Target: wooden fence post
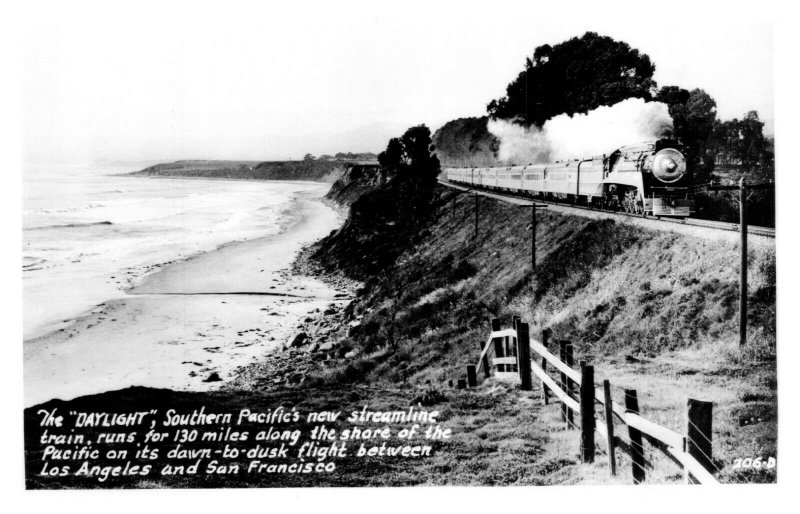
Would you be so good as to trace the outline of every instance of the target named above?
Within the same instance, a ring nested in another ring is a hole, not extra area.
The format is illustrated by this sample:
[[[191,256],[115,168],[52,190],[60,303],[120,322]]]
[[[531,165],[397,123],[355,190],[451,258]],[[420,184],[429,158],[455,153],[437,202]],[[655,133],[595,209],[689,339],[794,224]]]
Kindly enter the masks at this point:
[[[509,338],[508,336],[504,336],[502,342],[504,350],[504,354],[509,357],[512,357],[509,344]],[[505,365],[506,371],[510,372],[513,371],[513,365],[509,364]]]
[[[533,292],[535,295],[536,289],[536,225],[537,225],[535,200],[532,200],[531,209],[531,264]]]
[[[566,358],[566,347],[567,341],[563,340],[558,341],[559,349],[559,359],[564,362]],[[559,380],[558,385],[563,391],[565,388],[566,380],[566,376],[563,372],[559,374]],[[567,418],[567,409],[566,405],[562,402],[560,406],[561,416],[562,421],[566,422]]]
[[[530,352],[529,325],[520,321],[517,325],[518,337],[517,342],[518,368],[521,381],[521,389],[525,391],[532,391],[532,378],[530,360]]]
[[[574,368],[573,345],[569,342],[567,342],[566,349],[566,363],[570,368]],[[572,379],[567,377],[565,390],[570,397],[574,397],[574,391],[575,385]],[[567,411],[567,418],[570,428],[575,428],[574,417],[574,412],[568,408]]]
[[[572,428],[574,421],[574,417],[572,411],[565,403],[561,402],[561,419],[567,423],[567,428]],[[559,357],[562,362],[567,363],[568,349],[570,345],[568,341],[562,339],[559,343]],[[563,371],[560,375],[559,387],[569,395],[571,392],[571,381]]]
[[[481,353],[483,357],[481,361],[481,366],[483,370],[485,378],[489,378],[491,376],[489,364],[489,357],[488,350],[486,354],[483,354],[483,351],[485,349],[486,343],[485,341],[481,341],[480,344]]]
[[[603,381],[604,409],[605,423],[607,435],[607,450],[610,475],[615,477],[616,471],[616,464],[614,438],[613,410],[613,406],[610,388],[610,383],[607,379]]]
[[[503,338],[494,338],[492,341],[494,345],[495,357],[499,358],[501,357],[505,357]],[[500,320],[495,318],[491,320],[491,328],[492,332],[501,331]],[[499,364],[497,367],[497,371],[502,372],[506,370],[505,365]]]
[[[714,465],[712,459],[712,417],[713,403],[689,398],[687,402],[687,425],[686,451],[710,472],[714,472]]]
[[[637,429],[633,428],[629,424],[628,428],[631,452],[633,480],[635,484],[639,484],[645,481],[645,463],[641,432]],[[638,398],[636,390],[630,389],[625,389],[625,406],[627,411],[632,413],[639,414]]]
[[[584,361],[581,361],[580,408],[581,422],[580,420],[581,432],[581,457],[583,463],[590,463],[594,462],[595,447],[594,442],[595,421],[594,412],[595,391],[594,380],[594,369],[592,365],[586,365]]]
[[[517,339],[516,344],[510,344],[510,356],[518,357],[518,361],[519,361],[519,354],[518,350],[519,344],[519,334],[517,334]],[[519,325],[521,322],[521,318],[517,316],[512,316],[512,329],[519,331]],[[519,372],[519,362],[516,365],[512,365],[510,371],[515,371]]]
[[[548,387],[542,382],[542,405],[548,405],[549,401],[548,395],[549,391]],[[550,329],[543,329],[542,334],[542,346],[546,349],[548,349],[548,342],[550,334]],[[547,359],[543,356],[541,360],[541,367],[544,372],[548,371],[547,370]]]
[[[468,387],[472,388],[477,386],[477,376],[476,369],[475,365],[467,365],[467,383]]]

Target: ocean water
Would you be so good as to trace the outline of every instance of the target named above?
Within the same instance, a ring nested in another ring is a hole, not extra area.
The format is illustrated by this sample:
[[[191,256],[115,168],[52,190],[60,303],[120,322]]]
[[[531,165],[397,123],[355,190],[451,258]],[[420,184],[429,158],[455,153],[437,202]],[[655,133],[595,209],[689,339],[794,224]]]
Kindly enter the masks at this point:
[[[64,326],[74,318],[106,300],[123,296],[126,290],[142,276],[162,264],[214,249],[226,243],[273,235],[282,230],[291,219],[294,194],[318,186],[312,183],[282,182],[258,182],[192,179],[162,179],[115,176],[136,169],[122,167],[30,166],[24,172],[23,227],[23,300],[24,338],[28,340]]]

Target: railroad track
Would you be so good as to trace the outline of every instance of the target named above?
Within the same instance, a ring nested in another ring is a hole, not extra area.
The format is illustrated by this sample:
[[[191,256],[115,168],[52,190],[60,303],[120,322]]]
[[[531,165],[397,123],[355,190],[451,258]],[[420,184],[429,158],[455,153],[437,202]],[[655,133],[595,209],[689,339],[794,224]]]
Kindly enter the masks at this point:
[[[671,218],[647,216],[622,212],[606,211],[584,206],[579,206],[548,200],[537,199],[534,201],[538,204],[546,204],[560,207],[566,210],[587,211],[594,213],[606,214],[610,217],[615,217],[641,219],[646,219],[651,221],[679,225],[693,226],[723,231],[736,232],[740,231],[739,223],[735,223],[689,218]],[[519,205],[531,205],[534,200],[507,192],[489,191],[473,188],[450,182],[445,179],[438,179],[439,183],[445,186],[467,192],[472,192],[502,201]],[[775,228],[747,225],[747,234],[771,238],[775,238]]]

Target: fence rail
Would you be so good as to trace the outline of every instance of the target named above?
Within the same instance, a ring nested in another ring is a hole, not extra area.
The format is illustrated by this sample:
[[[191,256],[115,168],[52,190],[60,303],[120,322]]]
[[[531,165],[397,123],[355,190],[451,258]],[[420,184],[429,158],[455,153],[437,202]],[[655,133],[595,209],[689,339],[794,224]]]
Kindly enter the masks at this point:
[[[529,338],[529,326],[515,317],[512,328],[500,329],[500,320],[492,320],[492,329],[486,342],[481,344],[481,352],[477,364],[467,366],[467,381],[458,381],[465,387],[477,387],[477,369],[483,369],[486,378],[494,372],[494,376],[503,379],[517,378],[523,390],[532,390],[532,377],[536,377],[541,385],[542,403],[547,406],[551,393],[561,404],[562,418],[569,426],[580,429],[581,457],[583,462],[593,462],[596,449],[594,437],[595,433],[604,441],[611,475],[616,475],[616,451],[621,451],[631,459],[634,484],[644,482],[647,470],[654,466],[644,458],[643,438],[683,469],[686,482],[705,484],[719,484],[712,473],[714,465],[711,455],[711,403],[692,399],[687,401],[687,435],[682,435],[643,417],[640,413],[636,390],[625,390],[625,406],[612,401],[609,380],[604,380],[599,388],[595,383],[593,366],[580,362],[580,371],[572,366],[572,349],[568,342],[560,341],[561,355],[557,356],[548,349],[549,334],[545,331],[541,342]],[[615,433],[614,416],[628,431],[628,440]],[[574,412],[580,414],[580,423],[573,423]],[[598,405],[602,407],[602,416],[598,416],[596,409]],[[551,376],[549,371],[560,374],[557,379]],[[579,391],[576,399],[575,388]]]

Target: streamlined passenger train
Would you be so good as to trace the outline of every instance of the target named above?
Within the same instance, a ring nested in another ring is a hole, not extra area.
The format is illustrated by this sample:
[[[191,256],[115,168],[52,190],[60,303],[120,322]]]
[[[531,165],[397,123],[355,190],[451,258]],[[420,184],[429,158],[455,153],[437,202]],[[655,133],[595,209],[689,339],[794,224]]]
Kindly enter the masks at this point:
[[[657,216],[688,217],[694,208],[691,195],[692,177],[687,171],[687,164],[681,147],[675,140],[661,139],[623,147],[608,154],[596,157],[522,166],[463,168],[445,168],[444,172],[449,181],[481,188],[506,191],[544,199],[557,200],[604,209]]]

